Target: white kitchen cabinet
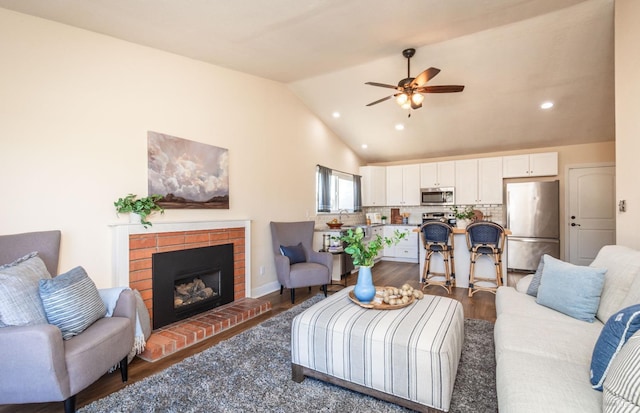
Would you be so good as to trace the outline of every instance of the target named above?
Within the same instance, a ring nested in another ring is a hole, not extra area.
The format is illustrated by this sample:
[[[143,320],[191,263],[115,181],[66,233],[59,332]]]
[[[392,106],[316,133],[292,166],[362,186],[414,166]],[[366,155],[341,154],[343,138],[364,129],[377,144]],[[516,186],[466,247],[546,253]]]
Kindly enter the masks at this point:
[[[372,240],[376,238],[376,236],[380,236],[380,237],[384,238],[385,234],[384,233],[384,227],[382,226],[372,226],[371,229],[371,236]],[[384,254],[384,249],[380,249],[382,250],[379,250],[375,258],[376,261],[382,258]]]
[[[455,186],[455,161],[442,162],[426,163],[420,164],[420,182],[421,188],[451,187]]]
[[[396,230],[408,234],[405,238],[399,241],[398,244],[387,247],[384,248],[384,259],[407,262],[418,262],[418,233],[414,231],[417,227],[409,225],[389,225],[384,227],[384,236],[388,238],[392,238]]]
[[[382,166],[364,166],[360,168],[362,194],[362,202],[363,206],[386,206],[386,167]]]
[[[390,166],[386,167],[386,204],[389,206],[420,206],[420,167],[417,163],[413,165],[404,165]]]
[[[455,203],[459,205],[492,204],[502,204],[502,157],[474,159],[455,161],[455,170],[456,184]]]
[[[558,152],[549,152],[545,153],[530,154],[507,156],[503,157],[503,178],[509,178],[543,176],[553,176],[558,174]]]

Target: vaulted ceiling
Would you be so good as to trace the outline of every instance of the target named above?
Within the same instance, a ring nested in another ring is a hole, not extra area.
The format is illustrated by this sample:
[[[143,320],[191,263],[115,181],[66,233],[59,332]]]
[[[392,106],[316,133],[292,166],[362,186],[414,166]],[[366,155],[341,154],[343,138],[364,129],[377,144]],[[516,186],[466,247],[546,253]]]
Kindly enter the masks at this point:
[[[401,0],[303,0],[223,1],[201,0],[0,0],[0,7],[64,23],[284,83],[348,145],[367,162],[384,162],[614,140],[613,0]],[[417,50],[411,61],[411,77],[432,66],[442,70],[428,85],[465,84],[463,93],[427,94],[422,108],[411,112],[400,108],[392,99],[367,108],[368,103],[393,94],[395,90],[365,85],[367,81],[394,84],[407,76],[407,63],[401,50],[411,47]],[[546,111],[539,108],[543,101],[554,101],[554,107]],[[404,130],[395,130],[400,123]]]

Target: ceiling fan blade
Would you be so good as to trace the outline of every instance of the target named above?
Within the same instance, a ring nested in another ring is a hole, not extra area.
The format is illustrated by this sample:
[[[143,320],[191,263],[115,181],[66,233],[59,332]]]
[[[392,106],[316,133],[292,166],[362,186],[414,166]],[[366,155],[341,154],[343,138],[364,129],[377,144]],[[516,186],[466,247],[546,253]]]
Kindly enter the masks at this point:
[[[391,95],[386,97],[385,97],[376,101],[370,103],[365,106],[371,106],[380,103],[389,99],[395,95]]]
[[[465,89],[463,85],[440,85],[438,86],[427,86],[416,88],[415,91],[421,93],[448,93],[461,92]]]
[[[419,87],[421,86],[437,75],[440,71],[440,69],[432,67],[430,67],[421,73],[412,81],[410,86],[413,87]]]
[[[380,87],[382,87],[396,89],[397,91],[398,87],[394,85],[392,85],[384,84],[375,82],[367,82],[364,84]]]

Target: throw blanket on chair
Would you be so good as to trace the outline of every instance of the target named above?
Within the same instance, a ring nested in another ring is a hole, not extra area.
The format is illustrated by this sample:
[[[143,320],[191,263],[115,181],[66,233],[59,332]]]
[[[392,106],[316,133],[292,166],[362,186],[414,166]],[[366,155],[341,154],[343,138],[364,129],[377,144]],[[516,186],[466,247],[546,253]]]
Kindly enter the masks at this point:
[[[138,291],[137,290],[133,290],[136,300],[136,307],[137,307],[134,345],[128,359],[130,363],[134,356],[144,351],[146,343],[146,338],[148,338],[150,334],[150,324],[148,312]],[[129,287],[113,287],[115,288],[99,289],[99,294],[106,307],[107,311],[105,316],[108,317],[112,316],[115,307],[120,294],[123,290],[129,290]]]

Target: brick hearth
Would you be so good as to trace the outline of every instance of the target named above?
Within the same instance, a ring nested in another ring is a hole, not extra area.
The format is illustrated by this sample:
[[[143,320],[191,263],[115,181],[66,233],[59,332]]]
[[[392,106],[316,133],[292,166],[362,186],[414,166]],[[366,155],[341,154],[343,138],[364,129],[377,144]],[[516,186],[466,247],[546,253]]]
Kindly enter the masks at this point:
[[[169,325],[153,331],[146,344],[145,351],[138,356],[147,361],[153,362],[206,339],[248,320],[254,318],[271,310],[271,303],[267,300],[248,298],[241,298],[229,304],[215,308],[192,317]]]

